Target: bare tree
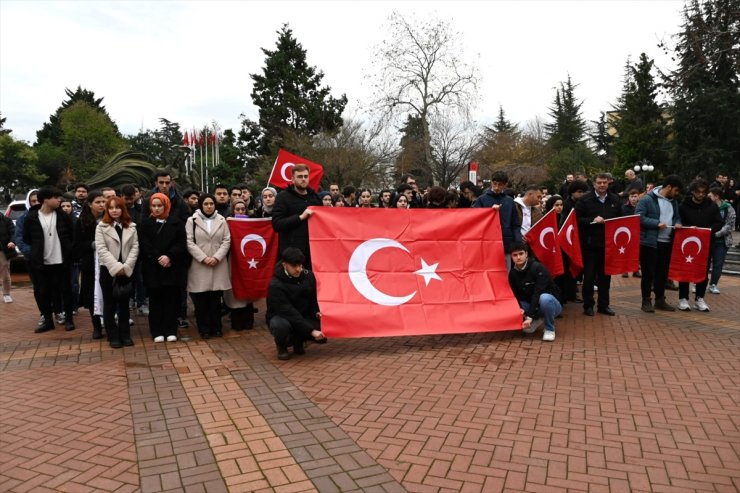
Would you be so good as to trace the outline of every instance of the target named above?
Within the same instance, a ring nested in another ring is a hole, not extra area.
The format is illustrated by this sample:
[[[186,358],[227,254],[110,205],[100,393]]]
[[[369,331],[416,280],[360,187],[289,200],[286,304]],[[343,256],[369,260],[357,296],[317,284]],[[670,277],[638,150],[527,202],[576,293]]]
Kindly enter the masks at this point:
[[[480,140],[477,134],[477,126],[471,122],[456,120],[447,113],[435,112],[432,117],[430,127],[432,155],[432,171],[435,182],[444,187],[448,186],[458,177],[460,173],[467,165],[480,145]]]
[[[420,118],[423,123],[424,160],[430,175],[433,161],[429,125],[433,112],[444,109],[453,110],[459,118],[467,121],[477,100],[478,71],[475,66],[465,63],[462,59],[457,33],[452,30],[450,24],[439,19],[434,19],[421,23],[415,20],[410,21],[395,11],[390,17],[389,32],[390,36],[377,47],[373,67],[381,67],[374,75],[374,107],[393,119],[411,114]]]

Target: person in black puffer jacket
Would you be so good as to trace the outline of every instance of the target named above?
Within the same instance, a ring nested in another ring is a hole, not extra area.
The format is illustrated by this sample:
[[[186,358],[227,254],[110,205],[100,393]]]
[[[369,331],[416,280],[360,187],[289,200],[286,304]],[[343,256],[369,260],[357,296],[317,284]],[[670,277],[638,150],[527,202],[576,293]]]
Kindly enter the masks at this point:
[[[291,358],[287,348],[292,345],[294,354],[304,354],[303,342],[313,340],[320,343],[326,342],[326,338],[321,330],[321,315],[317,301],[316,280],[312,272],[302,268],[306,256],[297,248],[289,247],[283,251],[281,262],[276,265],[274,276],[270,282],[268,290],[266,316],[268,325],[276,343],[278,354],[278,359],[285,360]]]

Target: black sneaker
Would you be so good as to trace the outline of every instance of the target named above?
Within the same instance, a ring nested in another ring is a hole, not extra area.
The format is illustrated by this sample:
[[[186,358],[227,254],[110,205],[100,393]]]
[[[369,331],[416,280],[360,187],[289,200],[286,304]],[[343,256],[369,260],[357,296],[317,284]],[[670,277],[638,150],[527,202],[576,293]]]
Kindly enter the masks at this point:
[[[188,328],[189,326],[187,319],[183,318],[178,318],[178,328]]]
[[[304,355],[306,351],[305,352],[304,342],[300,342],[302,343],[294,344],[293,349],[293,353],[297,355]]]
[[[290,358],[290,354],[288,351],[287,347],[278,347],[277,352],[278,352],[277,357],[280,360],[289,360]]]

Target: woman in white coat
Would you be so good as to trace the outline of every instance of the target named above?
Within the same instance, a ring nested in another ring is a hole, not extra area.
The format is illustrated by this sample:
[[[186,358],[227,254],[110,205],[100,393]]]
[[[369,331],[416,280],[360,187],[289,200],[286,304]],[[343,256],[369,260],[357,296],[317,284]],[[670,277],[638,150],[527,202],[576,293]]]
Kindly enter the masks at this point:
[[[124,200],[120,197],[115,197],[108,198],[104,215],[95,232],[95,244],[100,263],[99,282],[103,297],[103,318],[109,343],[112,348],[118,348],[135,345],[130,335],[129,316],[129,301],[128,296],[116,298],[114,294],[114,283],[120,286],[131,285],[133,272],[139,252],[139,245],[136,227],[128,213]],[[114,318],[117,314],[118,318],[117,324]]]
[[[231,288],[229,265],[226,259],[229,252],[231,239],[226,219],[216,211],[215,198],[212,194],[205,194],[200,197],[198,210],[187,220],[186,233],[188,251],[193,258],[188,274],[188,291],[194,304],[196,320],[201,337],[206,340],[211,336],[222,337],[221,308],[221,300],[222,292]]]

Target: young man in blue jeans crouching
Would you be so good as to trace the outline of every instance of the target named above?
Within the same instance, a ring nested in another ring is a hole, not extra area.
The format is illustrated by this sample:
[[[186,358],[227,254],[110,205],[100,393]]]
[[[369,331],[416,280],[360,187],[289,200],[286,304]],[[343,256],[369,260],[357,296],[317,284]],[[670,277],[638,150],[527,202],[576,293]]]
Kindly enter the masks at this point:
[[[509,274],[509,282],[514,295],[518,301],[524,317],[522,328],[524,333],[532,335],[543,321],[534,321],[540,317],[544,320],[545,330],[543,336],[543,341],[555,341],[555,318],[562,312],[562,306],[558,298],[560,293],[548,270],[536,260],[529,258],[527,245],[521,242],[513,242],[510,252],[512,264]]]

